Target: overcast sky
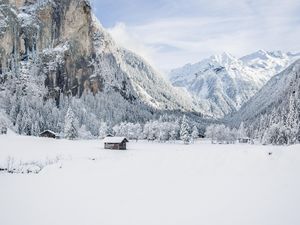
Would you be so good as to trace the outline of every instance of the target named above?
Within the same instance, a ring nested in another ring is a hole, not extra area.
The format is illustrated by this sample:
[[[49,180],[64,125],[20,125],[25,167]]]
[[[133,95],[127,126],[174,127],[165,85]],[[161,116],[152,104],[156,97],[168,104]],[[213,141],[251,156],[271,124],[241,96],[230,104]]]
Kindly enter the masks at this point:
[[[108,29],[116,41],[121,45],[140,54],[157,68],[164,71],[190,63],[196,62],[206,57],[226,51],[234,55],[239,56],[261,49],[270,50],[279,50],[296,52],[300,51],[300,0],[294,0],[94,0],[93,4],[95,13],[100,20],[104,27]]]

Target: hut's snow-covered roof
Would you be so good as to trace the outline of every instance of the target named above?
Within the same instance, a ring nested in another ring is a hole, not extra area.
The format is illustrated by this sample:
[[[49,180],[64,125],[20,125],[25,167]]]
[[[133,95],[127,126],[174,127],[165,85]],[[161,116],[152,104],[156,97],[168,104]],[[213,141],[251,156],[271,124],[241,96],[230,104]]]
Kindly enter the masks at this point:
[[[247,137],[242,137],[238,139],[247,140],[251,140],[251,138]]]
[[[105,144],[106,143],[114,143],[119,144],[117,143],[122,143],[123,141],[128,142],[128,139],[125,137],[107,137],[103,140]]]
[[[58,134],[50,130],[46,130],[42,132],[41,131],[40,135],[47,133],[50,133],[56,136],[58,136]]]

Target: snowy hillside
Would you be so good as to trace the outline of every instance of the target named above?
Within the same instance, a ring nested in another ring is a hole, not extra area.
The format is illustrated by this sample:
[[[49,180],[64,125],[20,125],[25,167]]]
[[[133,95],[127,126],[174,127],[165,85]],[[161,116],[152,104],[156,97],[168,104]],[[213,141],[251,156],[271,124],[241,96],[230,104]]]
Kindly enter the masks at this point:
[[[170,80],[174,86],[186,89],[199,103],[207,115],[219,118],[237,110],[255,94],[256,94],[271,77],[283,70],[293,62],[300,57],[300,55],[290,53],[274,52],[268,52],[260,50],[260,51],[254,53],[246,56],[239,59],[227,53],[213,56],[198,63],[185,65],[184,67],[173,70],[170,74]]]
[[[41,139],[29,137],[0,137],[1,148],[0,155],[0,167],[6,166],[22,168],[24,172],[35,169],[40,165],[46,166],[37,174],[10,174],[0,171],[0,224],[7,225],[70,225],[100,225],[181,225],[185,224],[194,225],[204,224],[213,225],[296,225],[300,224],[299,207],[300,198],[299,189],[300,157],[299,146],[282,147],[247,145],[213,145],[203,142],[188,146],[181,144],[166,144],[143,142],[130,142],[128,151],[104,151],[102,141],[74,141]]]
[[[283,142],[294,143],[299,136],[300,126],[300,59],[282,72],[272,78],[259,92],[236,113],[231,117],[227,119],[232,123],[239,123],[243,121],[247,123],[251,128],[253,135],[262,139],[264,135],[268,135],[268,131],[274,130],[275,133],[282,133],[283,137]]]
[[[95,17],[93,20],[93,26],[95,26],[95,39],[94,37],[95,51],[97,55],[94,63],[95,69],[94,74],[90,75],[90,79],[100,78],[98,77],[104,78],[104,85],[109,89],[115,89],[120,91],[123,96],[127,96],[129,101],[133,101],[141,102],[155,109],[172,110],[180,109],[183,110],[194,110],[192,102],[188,97],[181,94],[169,83],[163,79],[163,77],[142,58],[136,54],[117,45],[111,37],[101,25]]]

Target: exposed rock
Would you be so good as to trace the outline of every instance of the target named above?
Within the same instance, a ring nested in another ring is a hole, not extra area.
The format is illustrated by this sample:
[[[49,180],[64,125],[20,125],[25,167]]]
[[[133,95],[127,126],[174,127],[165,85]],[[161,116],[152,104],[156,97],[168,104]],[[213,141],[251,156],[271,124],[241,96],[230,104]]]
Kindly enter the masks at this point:
[[[57,0],[51,1],[14,1],[10,0],[9,3],[0,5],[0,16],[3,21],[1,24],[1,43],[0,47],[1,61],[1,70],[8,70],[13,69],[13,64],[16,65],[22,61],[34,56],[40,57],[43,65],[47,65],[52,64],[51,68],[47,68],[42,71],[47,74],[46,84],[52,92],[58,86],[61,92],[66,93],[70,90],[73,95],[80,94],[84,91],[79,88],[78,81],[87,79],[90,73],[89,62],[94,54],[93,40],[91,35],[93,28],[91,11],[89,3],[83,0],[72,0],[61,1]],[[54,59],[61,59],[57,64],[57,68],[53,68]]]

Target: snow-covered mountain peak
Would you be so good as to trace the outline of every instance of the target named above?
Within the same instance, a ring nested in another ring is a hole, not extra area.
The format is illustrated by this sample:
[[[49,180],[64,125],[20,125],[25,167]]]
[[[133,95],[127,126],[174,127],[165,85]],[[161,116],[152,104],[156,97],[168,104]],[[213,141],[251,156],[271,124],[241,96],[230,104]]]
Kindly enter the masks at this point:
[[[174,86],[181,87],[187,90],[193,97],[197,99],[206,110],[207,114],[214,117],[221,117],[234,111],[237,110],[247,101],[273,76],[281,72],[286,68],[300,56],[289,54],[279,51],[268,52],[264,50],[260,50],[243,57],[239,59],[228,53],[224,53],[212,56],[201,61],[195,64],[188,64],[181,68],[171,71],[170,75],[170,79]]]
[[[212,55],[214,56],[210,57],[210,61],[211,60],[220,64],[221,65],[229,64],[235,61],[237,61],[237,60],[234,56],[229,53],[225,52],[224,52],[221,54]]]
[[[300,52],[295,53],[289,52],[286,54],[290,57],[299,57],[300,59]]]
[[[273,67],[275,63],[276,64],[286,67],[286,63],[291,61],[289,60],[297,55],[293,55],[290,53],[285,53],[281,51],[271,51],[259,50],[259,51],[252,53],[241,58],[239,59],[242,61],[246,64],[253,67],[266,67],[270,66]]]
[[[267,60],[273,57],[282,57],[283,55],[281,51],[268,52],[264,50],[259,50],[255,52],[248,55],[244,56],[241,58],[240,59],[245,63],[249,63],[254,61],[263,60]]]
[[[274,57],[281,58],[283,58],[287,56],[287,53],[285,53],[279,50],[279,51],[268,52],[269,54],[270,55]]]

